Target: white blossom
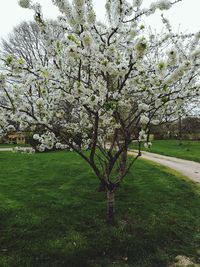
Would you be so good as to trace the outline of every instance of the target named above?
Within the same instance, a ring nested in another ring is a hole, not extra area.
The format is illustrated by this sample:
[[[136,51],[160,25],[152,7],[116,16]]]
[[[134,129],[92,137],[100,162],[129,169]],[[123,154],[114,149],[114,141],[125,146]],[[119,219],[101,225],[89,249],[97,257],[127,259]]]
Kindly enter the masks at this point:
[[[85,47],[90,47],[93,41],[92,42],[92,38],[89,32],[83,32],[81,35],[81,39]]]
[[[142,129],[139,134],[139,141],[141,142],[142,141],[146,141],[147,140],[147,136],[146,132]]]
[[[147,117],[148,116],[142,115],[140,119],[140,123],[143,125],[145,125],[149,123],[149,118]]]
[[[157,3],[157,7],[161,10],[166,10],[170,9],[172,5],[170,0],[159,0]]]
[[[177,64],[178,58],[178,53],[176,49],[170,49],[172,50],[168,51],[168,62],[169,66],[175,66]]]
[[[29,8],[31,3],[31,1],[29,0],[19,0],[19,5],[23,8]]]
[[[151,142],[145,142],[144,145],[144,147],[148,149],[151,148],[152,144]]]
[[[143,0],[133,0],[133,7],[140,7],[142,4]]]
[[[40,137],[39,134],[34,134],[33,137],[34,140],[39,140]]]

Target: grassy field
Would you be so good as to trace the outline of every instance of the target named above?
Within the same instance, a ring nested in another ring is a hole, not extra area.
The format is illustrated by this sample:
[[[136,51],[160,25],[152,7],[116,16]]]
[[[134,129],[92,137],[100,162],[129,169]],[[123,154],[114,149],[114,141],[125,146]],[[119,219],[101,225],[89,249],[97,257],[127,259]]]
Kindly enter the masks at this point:
[[[176,255],[184,255],[194,258],[196,262],[200,261],[200,189],[192,183],[177,176],[168,170],[141,160],[136,163],[135,167],[129,174],[125,182],[118,192],[116,197],[117,215],[116,225],[112,227],[105,223],[105,193],[100,193],[96,191],[98,183],[92,172],[84,162],[75,153],[65,152],[59,152],[30,155],[1,152],[0,157],[0,267],[167,267]]]
[[[200,162],[200,141],[182,141],[182,142],[181,146],[179,140],[154,140],[156,141],[152,141],[153,145],[150,149],[145,149],[143,145],[141,150],[146,150],[146,151],[174,157]],[[130,148],[136,148],[136,144],[133,143]]]

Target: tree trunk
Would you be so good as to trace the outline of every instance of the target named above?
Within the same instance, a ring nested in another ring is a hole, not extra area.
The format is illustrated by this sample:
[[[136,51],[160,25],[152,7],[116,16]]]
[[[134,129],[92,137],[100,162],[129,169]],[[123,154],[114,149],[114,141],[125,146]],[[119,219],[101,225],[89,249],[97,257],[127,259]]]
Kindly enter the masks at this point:
[[[100,181],[99,184],[99,186],[97,190],[99,192],[105,192],[106,190],[106,186],[104,182],[102,181]]]
[[[114,210],[115,203],[115,195],[114,191],[112,191],[108,190],[107,193],[107,219],[108,223],[113,223],[114,221],[115,208]]]
[[[121,155],[120,162],[119,172],[121,177],[123,177],[125,173],[126,169],[127,154],[127,150],[124,150]]]
[[[182,119],[180,115],[179,118],[179,145],[182,145]]]

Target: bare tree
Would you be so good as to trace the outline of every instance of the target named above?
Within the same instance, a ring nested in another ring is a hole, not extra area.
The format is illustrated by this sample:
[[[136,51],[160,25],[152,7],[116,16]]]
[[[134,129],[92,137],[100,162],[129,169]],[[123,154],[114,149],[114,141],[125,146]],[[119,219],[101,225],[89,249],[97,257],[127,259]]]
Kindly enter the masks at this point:
[[[40,31],[37,24],[34,22],[22,22],[19,26],[15,27],[13,31],[9,36],[8,40],[4,39],[2,39],[2,44],[1,53],[4,58],[7,58],[8,61],[11,60],[11,56],[23,59],[26,63],[28,68],[33,68],[36,63],[39,62],[44,66],[49,64],[48,63],[47,51],[44,45],[42,40]]]

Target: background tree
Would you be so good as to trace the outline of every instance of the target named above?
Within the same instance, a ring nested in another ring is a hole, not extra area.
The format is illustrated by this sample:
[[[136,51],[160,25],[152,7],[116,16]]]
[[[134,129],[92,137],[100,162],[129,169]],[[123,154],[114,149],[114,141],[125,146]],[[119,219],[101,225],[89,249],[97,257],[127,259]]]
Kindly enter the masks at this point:
[[[33,4],[27,0],[20,0],[20,6],[35,9],[35,19],[41,32],[50,64],[44,66],[41,61],[37,66],[29,67],[17,58],[5,62],[12,75],[18,75],[20,86],[16,85],[5,92],[6,83],[4,78],[1,79],[1,87],[8,100],[7,106],[0,109],[3,113],[10,111],[12,119],[18,121],[22,126],[27,123],[36,129],[41,126],[45,128],[45,134],[35,134],[34,138],[41,143],[39,150],[43,151],[54,146],[64,149],[68,148],[76,152],[90,165],[94,172],[106,189],[107,193],[108,221],[113,221],[114,215],[115,192],[136,160],[140,155],[140,147],[136,157],[132,159],[127,156],[128,147],[132,140],[138,140],[139,144],[142,140],[146,140],[149,133],[148,129],[150,124],[156,124],[160,114],[165,114],[172,106],[174,114],[185,100],[199,93],[199,85],[197,77],[200,51],[198,49],[200,34],[178,35],[172,33],[169,22],[163,17],[163,22],[166,27],[166,33],[155,35],[146,31],[141,22],[141,17],[153,14],[158,9],[167,10],[174,4],[167,0],[161,0],[151,4],[150,8],[143,8],[141,0],[132,2],[116,0],[106,0],[107,23],[97,22],[91,0],[73,0],[71,5],[67,0],[52,0],[62,14],[55,23],[43,20],[40,4]],[[71,106],[70,116],[62,106]],[[61,38],[55,38],[54,31],[60,34]],[[77,136],[82,140],[78,144]],[[88,153],[83,152],[89,149]]]
[[[14,28],[13,32],[9,36],[8,40],[2,38],[1,49],[1,68],[4,72],[7,71],[7,86],[3,89],[9,91],[10,89],[9,87],[15,86],[20,87],[21,80],[18,74],[13,72],[8,66],[15,60],[18,59],[18,63],[23,63],[24,68],[27,68],[31,73],[31,70],[35,69],[39,66],[47,67],[52,64],[49,60],[48,54],[48,50],[45,46],[46,44],[43,39],[41,32],[36,22],[33,21],[29,22],[23,22]],[[33,127],[27,122],[21,128],[28,133],[29,138],[29,143],[37,149],[36,145],[38,142],[33,140],[32,137],[35,132],[42,134],[46,130],[40,125],[37,127]],[[59,39],[62,32],[56,30],[56,23],[50,20],[49,24],[50,23],[55,26],[52,29],[52,33],[55,39]],[[4,107],[6,102],[6,97],[1,96],[1,100],[0,105]],[[65,107],[60,103],[62,109],[65,109],[65,113],[69,113],[70,107]],[[18,125],[11,121],[10,122],[8,117],[9,124],[15,126],[15,129],[18,130]],[[27,87],[29,88],[29,93],[34,89],[27,83]]]
[[[3,57],[3,58],[7,58],[7,60],[12,60],[12,58],[19,58],[23,59],[26,64],[28,68],[33,68],[36,63],[36,62],[41,61],[40,62],[43,66],[48,65],[48,57],[47,50],[42,40],[40,31],[37,24],[34,22],[22,22],[19,26],[15,27],[13,31],[9,36],[8,40],[4,39],[2,41],[2,46],[1,53]]]

